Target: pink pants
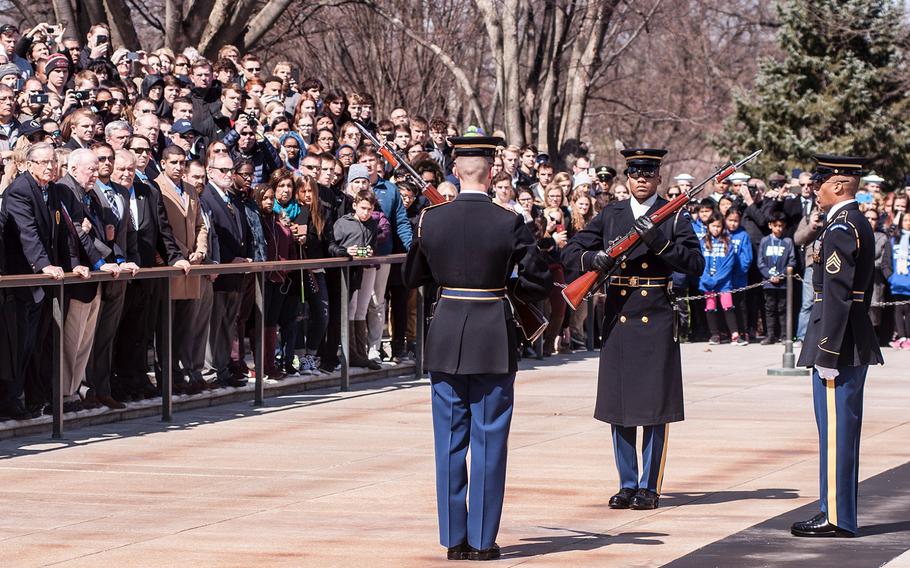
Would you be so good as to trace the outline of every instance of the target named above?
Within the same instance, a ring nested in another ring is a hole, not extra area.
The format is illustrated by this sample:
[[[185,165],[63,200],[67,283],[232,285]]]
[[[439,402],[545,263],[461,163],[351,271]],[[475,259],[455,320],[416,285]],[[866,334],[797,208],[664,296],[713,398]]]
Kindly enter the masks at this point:
[[[716,302],[719,294],[721,306],[725,312],[733,307],[732,293],[728,292],[715,293],[709,292],[707,294],[705,311],[714,311],[717,307]]]

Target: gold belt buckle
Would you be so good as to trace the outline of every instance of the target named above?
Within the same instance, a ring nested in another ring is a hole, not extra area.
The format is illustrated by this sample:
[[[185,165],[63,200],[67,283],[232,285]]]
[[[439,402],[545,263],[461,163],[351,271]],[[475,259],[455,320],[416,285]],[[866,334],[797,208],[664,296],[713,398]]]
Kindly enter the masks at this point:
[[[639,278],[636,276],[632,276],[630,277],[629,278],[629,282],[628,282],[630,287],[638,287],[639,283]]]

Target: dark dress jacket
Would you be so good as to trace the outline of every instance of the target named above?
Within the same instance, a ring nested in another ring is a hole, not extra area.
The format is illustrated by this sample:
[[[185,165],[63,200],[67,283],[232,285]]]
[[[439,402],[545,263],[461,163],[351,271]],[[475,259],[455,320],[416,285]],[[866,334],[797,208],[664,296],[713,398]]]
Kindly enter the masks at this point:
[[[405,285],[412,288],[436,283],[440,287],[482,290],[508,289],[522,300],[530,302],[546,299],[552,286],[552,278],[546,260],[537,247],[534,237],[520,216],[495,204],[484,193],[460,193],[454,201],[424,209],[418,222],[417,236],[412,242],[403,272]],[[425,363],[429,371],[466,375],[515,373],[517,369],[517,334],[509,299],[475,300],[448,298],[443,290],[434,312],[426,338]]]
[[[657,227],[669,241],[669,245],[658,254],[640,243],[629,252],[628,259],[617,267],[613,276],[667,279],[653,282],[661,285],[649,287],[610,284],[607,288],[602,327],[604,339],[601,351],[597,395],[594,415],[598,420],[621,426],[638,426],[662,424],[684,420],[682,376],[679,344],[676,335],[676,319],[668,286],[673,271],[696,278],[703,273],[705,262],[688,213],[683,210]],[[563,251],[563,260],[567,267],[582,272],[589,271],[596,252],[605,249],[611,241],[626,234],[632,229],[634,218],[630,199],[608,204],[585,228],[574,235]],[[668,201],[658,198],[647,213],[652,214]]]
[[[48,184],[47,189],[48,198],[46,204],[40,186],[30,173],[26,172],[16,178],[4,193],[0,210],[0,231],[3,237],[3,274],[39,274],[46,266],[59,266],[68,272],[80,264],[92,267],[102,260],[102,255],[95,249],[91,236],[77,228],[82,218],[74,219],[75,214],[80,214],[81,205],[67,188],[55,183]],[[17,288],[14,293],[22,299],[38,302],[44,300],[45,294],[43,287]],[[82,285],[68,285],[67,291],[93,292]]]
[[[210,183],[205,189],[201,197],[201,202],[204,209],[208,214],[213,228],[217,234],[221,264],[228,264],[238,257],[249,258],[253,256],[250,230],[242,204],[229,197],[227,203]],[[221,275],[213,284],[213,290],[217,292],[225,292],[240,291],[244,274]]]
[[[839,368],[884,363],[869,313],[874,280],[875,238],[872,228],[860,210],[857,203],[853,202],[836,211],[833,218],[829,219],[819,238],[812,284],[815,295],[805,339],[798,360],[798,365],[810,367],[816,365],[829,368]]]
[[[155,267],[160,261],[170,265],[184,259],[173,234],[159,189],[153,184],[146,184],[136,179],[133,186],[137,205],[137,242],[138,264],[142,267]]]

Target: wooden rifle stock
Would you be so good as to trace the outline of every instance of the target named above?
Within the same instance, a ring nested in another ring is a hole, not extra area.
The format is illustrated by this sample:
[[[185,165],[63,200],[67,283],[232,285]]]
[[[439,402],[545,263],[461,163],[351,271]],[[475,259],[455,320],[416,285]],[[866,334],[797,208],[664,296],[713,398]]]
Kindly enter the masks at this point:
[[[758,156],[762,150],[758,150],[737,163],[726,165],[688,191],[674,198],[652,214],[650,218],[655,227],[668,219],[688,203],[711,180],[722,181],[734,173],[746,163]],[[589,293],[611,273],[612,269],[603,275],[598,271],[590,271],[585,273],[564,288],[562,292],[563,298],[573,310],[577,310]],[[640,240],[639,234],[633,229],[620,239],[612,243],[605,252],[614,259],[620,259],[629,253]],[[617,261],[614,267],[621,262]]]

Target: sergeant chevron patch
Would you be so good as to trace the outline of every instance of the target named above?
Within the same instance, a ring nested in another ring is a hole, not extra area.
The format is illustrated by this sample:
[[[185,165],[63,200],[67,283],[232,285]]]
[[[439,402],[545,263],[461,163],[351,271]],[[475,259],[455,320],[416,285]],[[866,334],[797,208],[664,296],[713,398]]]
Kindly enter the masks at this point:
[[[842,263],[836,251],[833,251],[826,261],[825,266],[827,272],[831,274],[835,274],[839,272],[841,268]]]

